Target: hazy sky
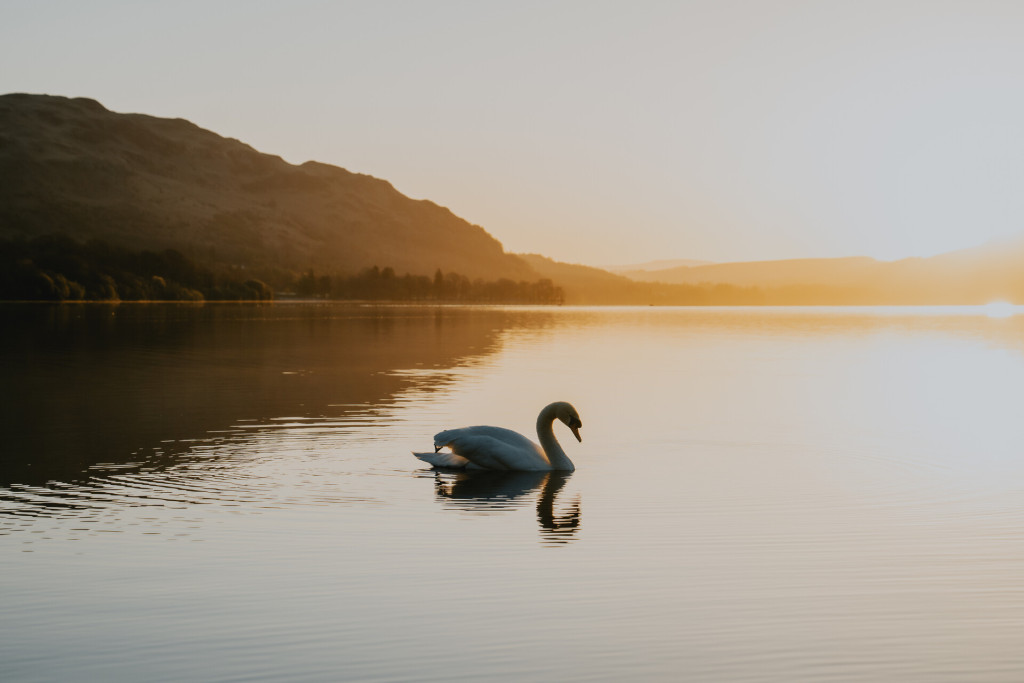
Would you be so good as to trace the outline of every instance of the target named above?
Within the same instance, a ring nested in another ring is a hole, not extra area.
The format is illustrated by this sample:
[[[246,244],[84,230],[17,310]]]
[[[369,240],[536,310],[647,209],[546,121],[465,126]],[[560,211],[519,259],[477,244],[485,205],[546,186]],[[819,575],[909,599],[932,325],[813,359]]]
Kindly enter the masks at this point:
[[[386,179],[408,196],[433,200],[492,233],[510,250],[536,252],[573,262],[610,265],[664,258],[740,260],[812,256],[870,255],[883,258],[933,254],[1024,231],[1024,2],[930,0],[614,2],[455,2],[341,2],[2,0],[0,4],[0,91],[95,97],[111,110],[182,118],[298,164],[311,158]]]

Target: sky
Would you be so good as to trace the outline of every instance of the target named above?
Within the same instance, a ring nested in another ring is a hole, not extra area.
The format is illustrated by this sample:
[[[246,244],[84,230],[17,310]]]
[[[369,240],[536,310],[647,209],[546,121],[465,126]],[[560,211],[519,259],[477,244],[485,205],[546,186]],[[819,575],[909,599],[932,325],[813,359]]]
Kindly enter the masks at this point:
[[[724,261],[864,255],[885,259],[930,255],[1024,234],[1024,1],[866,0],[514,1],[357,2],[221,0],[1,0],[0,5],[0,91],[92,97],[114,111],[183,118],[293,163],[316,160],[386,179],[407,196],[435,201],[496,236],[509,251],[539,253],[573,263],[612,265],[676,258]]]

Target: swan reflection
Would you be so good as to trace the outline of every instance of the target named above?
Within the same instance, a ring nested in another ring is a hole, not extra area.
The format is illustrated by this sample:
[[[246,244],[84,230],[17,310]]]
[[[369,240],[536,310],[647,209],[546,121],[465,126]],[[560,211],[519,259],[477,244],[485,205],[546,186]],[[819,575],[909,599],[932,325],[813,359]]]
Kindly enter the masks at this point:
[[[581,508],[578,496],[564,508],[557,509],[555,505],[557,495],[572,475],[564,472],[506,472],[475,470],[444,471],[434,470],[435,494],[446,508],[482,514],[490,514],[528,505],[531,499],[530,494],[540,491],[536,501],[536,514],[542,541],[546,544],[565,544],[574,540],[581,523]]]

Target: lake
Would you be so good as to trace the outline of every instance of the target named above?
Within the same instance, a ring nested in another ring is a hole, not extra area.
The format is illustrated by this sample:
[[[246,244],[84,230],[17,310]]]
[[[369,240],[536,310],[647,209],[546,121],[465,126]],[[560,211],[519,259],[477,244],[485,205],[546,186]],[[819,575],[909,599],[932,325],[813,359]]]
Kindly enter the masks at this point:
[[[1020,681],[1024,668],[1024,312],[1002,308],[501,308],[274,304],[270,305],[3,306],[0,473],[0,681],[676,681]],[[535,438],[534,420],[545,403],[570,400],[583,417],[582,444],[557,422],[555,432],[578,469],[571,475],[432,472],[409,451],[430,449],[437,430],[474,424],[509,426]]]

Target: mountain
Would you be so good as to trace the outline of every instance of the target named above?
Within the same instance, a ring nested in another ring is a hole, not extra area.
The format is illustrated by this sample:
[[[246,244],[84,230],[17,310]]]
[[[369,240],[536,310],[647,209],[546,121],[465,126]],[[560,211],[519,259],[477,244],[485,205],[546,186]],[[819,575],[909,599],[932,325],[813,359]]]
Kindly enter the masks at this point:
[[[433,202],[406,197],[385,181],[315,161],[295,165],[182,120],[111,112],[92,99],[8,93],[0,101],[0,238],[18,238],[61,232],[81,241],[97,239],[136,250],[176,249],[196,261],[238,267],[351,273],[373,265],[390,266],[396,271],[432,275],[438,268],[473,278],[535,280],[538,274],[479,226],[473,225]]]
[[[295,165],[182,120],[110,112],[95,100],[11,93],[0,98],[0,240],[63,233],[81,242],[98,239],[131,251],[175,249],[200,266],[260,277],[284,272],[283,282],[311,268],[318,274],[347,275],[375,266],[432,277],[436,270],[489,281],[550,279],[563,288],[567,304],[977,304],[999,299],[1024,303],[1024,238],[932,257],[886,262],[864,257],[709,264],[690,260],[652,262],[619,272],[557,262],[538,255],[514,256],[481,227],[473,225],[433,202],[405,197],[386,181],[314,161]]]

